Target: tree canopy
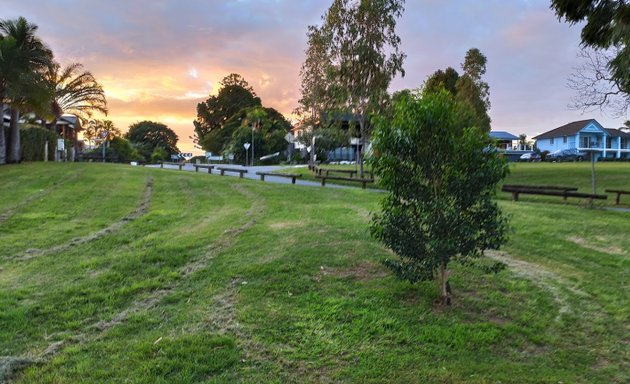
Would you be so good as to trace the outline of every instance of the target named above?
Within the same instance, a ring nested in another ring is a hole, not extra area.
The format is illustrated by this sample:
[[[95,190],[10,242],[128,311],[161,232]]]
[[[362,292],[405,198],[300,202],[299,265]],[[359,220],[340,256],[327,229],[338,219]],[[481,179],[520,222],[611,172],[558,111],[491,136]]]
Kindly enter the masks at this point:
[[[399,278],[414,282],[438,278],[442,304],[450,303],[447,267],[450,261],[479,256],[484,249],[497,248],[506,240],[507,222],[493,198],[497,185],[507,174],[508,166],[493,148],[492,140],[484,130],[470,125],[466,106],[456,101],[450,93],[443,89],[437,92],[420,95],[406,93],[399,95],[393,103],[391,116],[382,116],[377,119],[373,139],[373,155],[370,161],[374,171],[381,179],[381,185],[389,192],[381,204],[381,212],[373,216],[371,230],[373,235],[396,253],[398,257],[385,259],[385,264],[394,271]]]
[[[381,111],[385,104],[389,99],[388,88],[392,79],[398,74],[404,75],[403,64],[405,55],[400,48],[401,41],[396,32],[397,19],[401,17],[404,11],[404,0],[363,1],[335,0],[323,17],[323,36],[326,36],[330,58],[330,64],[326,71],[327,77],[326,92],[330,101],[330,109],[334,112],[350,113],[352,117],[357,115],[363,145],[359,157],[361,176],[363,172],[363,151],[371,130],[370,117]]]
[[[247,81],[237,74],[232,73],[224,78],[220,83],[221,87],[217,95],[211,96],[204,102],[197,104],[197,119],[193,122],[197,136],[198,136],[202,145],[205,141],[204,136],[213,131],[223,128],[227,121],[242,109],[250,107],[261,106],[261,101]],[[224,144],[220,142],[220,147]]]
[[[148,121],[143,121],[132,124],[124,137],[137,147],[139,152],[145,159],[149,159],[154,150],[159,147],[163,149],[170,155],[179,153],[177,146],[178,138],[177,134],[171,129],[164,124],[158,122]]]
[[[491,120],[488,113],[490,107],[489,94],[489,86],[482,78],[486,71],[487,58],[476,48],[472,48],[467,51],[464,61],[461,66],[464,72],[461,76],[454,68],[449,67],[444,70],[438,70],[428,77],[423,87],[423,93],[426,94],[434,93],[442,89],[447,91],[459,102],[466,105],[474,111],[474,115],[470,115],[471,120],[471,124],[481,128],[486,131],[490,131],[490,126]]]

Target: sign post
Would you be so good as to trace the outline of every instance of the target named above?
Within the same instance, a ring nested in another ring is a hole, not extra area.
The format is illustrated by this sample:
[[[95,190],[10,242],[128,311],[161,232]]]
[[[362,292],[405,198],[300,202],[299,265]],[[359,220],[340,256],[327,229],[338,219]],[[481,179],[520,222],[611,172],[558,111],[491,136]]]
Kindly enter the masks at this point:
[[[248,151],[250,147],[251,144],[247,142],[248,143],[244,143],[243,145],[246,151],[246,157],[245,166],[249,165],[248,164],[248,155],[249,151]]]
[[[105,163],[106,159],[106,151],[105,147],[107,142],[108,131],[103,131],[101,132],[102,144],[102,162]]]

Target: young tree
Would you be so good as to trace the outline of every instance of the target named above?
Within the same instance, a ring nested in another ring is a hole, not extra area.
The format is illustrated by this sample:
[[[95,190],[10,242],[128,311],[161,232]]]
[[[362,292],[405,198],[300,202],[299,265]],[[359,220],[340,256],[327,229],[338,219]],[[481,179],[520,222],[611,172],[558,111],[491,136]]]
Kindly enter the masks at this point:
[[[381,203],[381,212],[373,216],[371,233],[399,256],[385,260],[385,264],[394,271],[399,278],[414,282],[438,278],[442,304],[450,304],[450,297],[448,263],[454,259],[463,260],[481,255],[484,249],[496,249],[506,241],[507,222],[493,198],[497,184],[507,175],[508,166],[493,148],[491,139],[483,129],[466,125],[474,111],[458,102],[446,90],[422,95],[401,94],[393,104],[391,116],[377,119],[373,140],[373,155],[370,163],[389,194]]]
[[[363,177],[363,155],[371,130],[370,117],[380,111],[389,98],[387,91],[392,79],[399,73],[404,76],[403,63],[405,56],[400,50],[401,41],[395,30],[397,19],[402,16],[404,9],[404,0],[359,1],[349,0],[335,0],[324,16],[324,33],[330,35],[330,66],[327,71],[327,91],[332,103],[332,111],[349,112],[358,119],[362,143],[359,155],[360,172]]]

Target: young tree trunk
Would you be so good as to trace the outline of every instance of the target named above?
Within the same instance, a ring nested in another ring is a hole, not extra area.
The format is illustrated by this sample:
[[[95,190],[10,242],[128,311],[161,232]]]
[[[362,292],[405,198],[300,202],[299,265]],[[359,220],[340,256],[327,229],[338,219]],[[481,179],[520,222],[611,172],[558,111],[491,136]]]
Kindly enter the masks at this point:
[[[17,109],[13,108],[11,111],[11,119],[9,133],[9,149],[7,159],[9,163],[19,163],[21,159],[20,154],[20,141],[19,122],[20,114]]]
[[[6,138],[4,126],[4,104],[0,104],[1,109],[0,114],[2,115],[0,125],[0,165],[6,164],[6,160],[7,148]]]
[[[446,263],[441,263],[439,270],[439,281],[441,297],[441,305],[451,305],[450,284],[449,286],[448,279],[449,273],[446,267]]]
[[[359,122],[360,124],[360,133],[361,137],[359,141],[358,162],[359,162],[360,172],[360,178],[364,178],[364,170],[363,157],[365,142],[365,122],[363,117],[361,117]]]

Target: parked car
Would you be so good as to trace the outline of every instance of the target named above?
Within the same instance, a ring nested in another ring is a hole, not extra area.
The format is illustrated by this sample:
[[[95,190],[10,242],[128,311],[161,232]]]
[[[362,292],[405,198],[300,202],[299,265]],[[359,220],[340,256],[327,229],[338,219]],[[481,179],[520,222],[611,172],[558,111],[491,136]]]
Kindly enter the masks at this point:
[[[520,161],[523,162],[536,162],[541,161],[541,157],[540,154],[533,152],[529,153],[526,153],[520,156]]]
[[[579,151],[575,148],[570,149],[558,150],[547,155],[546,160],[554,162],[567,161],[580,161],[585,160],[588,156],[588,154]]]

